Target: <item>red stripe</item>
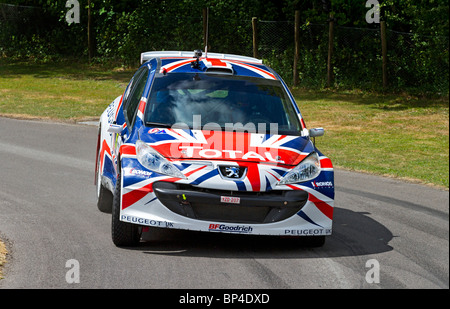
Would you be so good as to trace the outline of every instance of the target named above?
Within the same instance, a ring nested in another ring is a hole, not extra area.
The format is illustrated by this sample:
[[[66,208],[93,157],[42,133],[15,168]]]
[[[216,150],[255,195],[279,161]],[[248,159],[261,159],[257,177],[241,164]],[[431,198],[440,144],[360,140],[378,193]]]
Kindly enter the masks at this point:
[[[120,101],[117,109],[115,115],[114,119],[117,119],[118,113],[119,110],[122,105],[123,98],[123,94],[120,99]]]
[[[132,191],[127,193],[122,196],[122,209],[124,209],[132,205],[147,195],[148,193],[153,192],[153,188],[152,187],[153,183],[151,183],[143,187]]]
[[[310,194],[309,195],[309,201],[313,202],[318,209],[326,216],[330,219],[332,220],[333,214],[333,207],[332,207],[325,202],[315,197],[314,195]]]
[[[280,179],[271,173],[267,171],[267,173],[268,173],[272,176],[278,181],[280,180]]]
[[[181,134],[177,132],[173,129],[169,129],[167,130],[175,134],[176,134],[182,138],[184,138]]]
[[[287,136],[285,135],[281,135],[276,141],[272,143],[272,145],[278,142]]]
[[[94,185],[97,184],[97,177],[99,177],[98,172],[98,167],[99,161],[97,157],[95,160],[96,164],[95,165],[95,174]],[[100,145],[101,135],[99,132],[98,137],[97,144],[96,155],[100,155],[99,149],[100,151]]]
[[[136,155],[136,149],[134,145],[121,145],[120,150],[120,154],[123,155]]]
[[[249,180],[252,187],[252,191],[257,192],[261,191],[260,190],[260,176],[258,166],[258,164],[250,164],[248,165],[247,176],[248,180]]]
[[[272,78],[276,80],[277,79],[274,75],[269,72],[254,66],[250,65],[246,63],[244,63],[237,61],[229,61],[232,62],[238,63],[244,66],[246,66],[259,71],[263,72],[263,73],[268,75]]]
[[[194,173],[203,169],[207,166],[206,165],[204,166],[203,166],[199,168],[187,173],[186,175],[185,173],[185,177],[188,177]]]
[[[227,65],[226,63],[218,59],[210,58],[208,58],[204,59],[208,62],[210,62],[212,66],[219,66],[226,67]]]
[[[134,190],[122,195],[122,210],[132,205],[137,202],[143,198],[149,193],[153,192],[153,182],[151,183],[138,189]],[[170,182],[174,182],[180,179],[178,178],[167,178],[160,181]]]
[[[301,118],[301,122],[303,129],[306,129],[306,125],[303,118]]]
[[[100,154],[100,171],[103,171],[104,158],[104,154],[106,151],[109,156],[111,156],[111,154],[110,149],[106,141],[104,140],[102,144],[102,146]]]
[[[145,108],[146,104],[147,103],[143,100],[141,100],[139,106],[139,111],[142,113],[144,113]]]
[[[189,59],[191,60],[184,61],[180,63],[174,65],[166,68],[167,72],[169,72],[177,68],[193,61],[194,60]]]
[[[321,168],[333,168],[333,166],[331,160],[329,158],[325,158],[320,160]]]

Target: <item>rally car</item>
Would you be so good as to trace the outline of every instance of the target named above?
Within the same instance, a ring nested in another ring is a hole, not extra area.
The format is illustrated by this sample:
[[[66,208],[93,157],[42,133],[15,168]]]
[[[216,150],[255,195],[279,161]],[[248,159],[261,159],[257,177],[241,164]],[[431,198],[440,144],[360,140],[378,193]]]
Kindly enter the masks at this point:
[[[99,123],[95,177],[98,200],[97,205],[100,211],[112,214],[112,240],[116,246],[134,246],[140,241],[142,231],[151,227],[240,234],[293,236],[302,236],[315,246],[323,246],[326,235],[331,235],[334,203],[334,173],[331,161],[315,147],[314,138],[324,134],[323,128],[308,129],[289,89],[278,74],[258,59],[236,55],[212,53],[204,54],[198,50],[194,52],[165,51],[142,53],[141,66],[132,78],[124,93],[113,101],[102,114]]]

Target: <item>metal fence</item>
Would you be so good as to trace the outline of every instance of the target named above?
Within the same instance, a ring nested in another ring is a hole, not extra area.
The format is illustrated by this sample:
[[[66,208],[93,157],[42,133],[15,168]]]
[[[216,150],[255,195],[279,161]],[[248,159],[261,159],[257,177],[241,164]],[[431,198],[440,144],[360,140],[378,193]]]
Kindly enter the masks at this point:
[[[422,91],[448,95],[449,85],[449,38],[442,36],[428,36],[394,31],[387,29],[387,84],[389,89],[411,91],[418,88]],[[333,80],[332,87],[372,89],[379,90],[383,88],[382,52],[381,33],[380,29],[334,26],[333,52],[331,61]],[[299,36],[300,48],[298,64],[299,86],[321,88],[327,86],[327,61],[329,49],[329,24],[309,24],[300,26]],[[259,55],[280,72],[288,83],[293,84],[293,68],[295,48],[294,37],[294,22],[288,21],[283,22],[259,21],[258,26],[259,45],[258,49]]]
[[[449,38],[398,32],[387,29],[387,58],[386,73],[388,80],[388,88],[397,91],[417,91],[444,95],[448,95],[449,85]],[[255,30],[252,20],[224,19],[219,16],[211,16],[208,21],[208,44],[213,52],[233,53],[252,56],[254,48],[253,43],[253,35],[257,40],[257,55],[278,72],[286,82],[292,85],[294,72],[293,68],[295,52],[295,21],[275,21],[257,20]],[[86,55],[86,32],[66,25],[62,17],[59,21],[45,16],[40,8],[0,4],[0,55],[6,56],[17,55],[37,57],[41,54],[52,53],[63,57],[74,51]],[[333,88],[355,88],[377,90],[383,89],[383,62],[380,28],[354,28],[335,25],[331,68]],[[157,27],[130,29],[124,28],[125,33],[112,33],[121,40],[106,40],[97,42],[97,55],[104,58],[115,57],[122,59],[137,59],[140,52],[150,50],[193,50],[203,47],[203,15],[186,17],[182,16],[176,18],[170,23]],[[329,24],[308,24],[299,26],[299,54],[297,66],[300,87],[322,88],[327,86],[327,63],[329,48]],[[112,36],[111,31],[123,31],[111,24],[108,35]],[[71,40],[71,44],[60,44]],[[126,19],[121,22],[126,25]]]

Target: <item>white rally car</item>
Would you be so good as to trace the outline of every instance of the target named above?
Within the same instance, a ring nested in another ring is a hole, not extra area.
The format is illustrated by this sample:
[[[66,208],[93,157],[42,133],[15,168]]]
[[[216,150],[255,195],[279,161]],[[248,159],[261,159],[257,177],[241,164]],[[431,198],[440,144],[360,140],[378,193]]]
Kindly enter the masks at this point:
[[[323,246],[326,236],[331,234],[334,202],[334,174],[331,161],[314,146],[313,137],[324,135],[321,128],[308,130],[290,91],[278,74],[254,58],[234,55],[210,53],[203,56],[201,52],[150,52],[141,54],[142,65],[134,75],[124,93],[111,103],[100,118],[97,150],[96,181],[99,210],[112,213],[112,240],[118,246],[130,246],[139,243],[143,226],[213,232],[265,235],[304,236],[312,245]]]

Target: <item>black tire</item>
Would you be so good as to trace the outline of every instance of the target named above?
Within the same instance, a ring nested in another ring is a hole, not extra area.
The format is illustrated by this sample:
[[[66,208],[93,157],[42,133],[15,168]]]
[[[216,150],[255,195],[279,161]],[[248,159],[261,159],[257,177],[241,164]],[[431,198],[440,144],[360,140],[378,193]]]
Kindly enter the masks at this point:
[[[97,206],[100,211],[104,213],[111,214],[112,212],[113,194],[107,189],[102,185],[101,184],[100,191],[98,197]]]
[[[315,247],[321,247],[325,244],[326,236],[306,236],[304,237],[300,237],[301,241],[304,246],[312,248]]]
[[[111,223],[112,239],[114,244],[119,247],[136,246],[140,241],[142,229],[140,226],[133,224],[125,222],[120,221],[120,210],[121,188],[121,175],[119,174],[115,189],[113,201],[112,206],[112,225]]]

